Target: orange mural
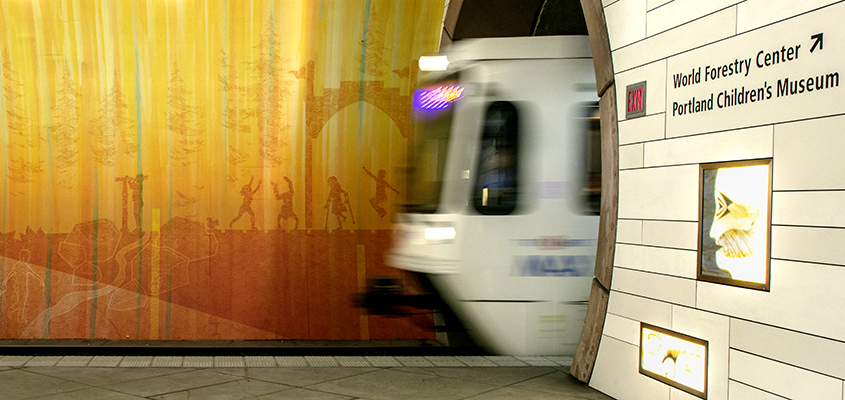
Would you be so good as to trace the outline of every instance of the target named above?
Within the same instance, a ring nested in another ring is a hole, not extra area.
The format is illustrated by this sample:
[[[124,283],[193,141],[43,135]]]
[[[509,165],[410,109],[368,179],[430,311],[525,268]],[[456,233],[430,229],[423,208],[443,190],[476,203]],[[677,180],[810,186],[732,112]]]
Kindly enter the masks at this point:
[[[392,234],[389,215],[403,190],[400,179],[413,139],[411,108],[418,56],[437,51],[444,1],[370,0],[206,0],[22,0],[0,2],[0,299],[0,338],[83,338],[173,340],[330,339],[431,339],[434,333],[407,320],[363,315],[351,305],[351,297],[365,286],[367,277],[396,274],[383,261]]]

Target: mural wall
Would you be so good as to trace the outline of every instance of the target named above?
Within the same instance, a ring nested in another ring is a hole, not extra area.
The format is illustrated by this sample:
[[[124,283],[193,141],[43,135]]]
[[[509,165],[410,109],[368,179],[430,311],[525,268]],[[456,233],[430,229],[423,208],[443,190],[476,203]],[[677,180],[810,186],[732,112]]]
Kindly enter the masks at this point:
[[[437,50],[444,1],[363,0],[149,1],[89,0],[0,1],[0,249],[0,338],[196,339],[374,339],[425,338],[433,334],[407,321],[362,316],[348,301],[366,283],[366,277],[393,273],[384,265],[383,254],[390,243],[391,210],[404,190],[401,173],[413,135],[410,112],[417,57]]]

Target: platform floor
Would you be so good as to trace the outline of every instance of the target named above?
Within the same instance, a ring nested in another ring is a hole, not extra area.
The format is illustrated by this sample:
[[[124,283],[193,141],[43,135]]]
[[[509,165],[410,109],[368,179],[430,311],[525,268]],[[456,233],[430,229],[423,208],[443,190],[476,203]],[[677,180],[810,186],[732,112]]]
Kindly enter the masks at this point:
[[[471,399],[478,400],[511,399],[602,400],[611,398],[577,381],[568,374],[571,359],[563,357],[422,356],[181,356],[30,356],[0,356],[0,398],[5,400],[22,399],[186,399],[423,399]]]

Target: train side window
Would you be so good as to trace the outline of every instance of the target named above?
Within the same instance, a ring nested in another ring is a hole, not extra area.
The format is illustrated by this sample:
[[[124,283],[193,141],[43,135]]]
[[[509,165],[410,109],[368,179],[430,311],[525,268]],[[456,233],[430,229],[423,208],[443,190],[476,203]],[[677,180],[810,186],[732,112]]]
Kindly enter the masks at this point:
[[[518,159],[519,125],[517,108],[510,102],[498,101],[493,103],[488,107],[485,117],[475,183],[473,189],[473,206],[479,213],[487,215],[504,215],[512,213],[516,209],[518,193]]]
[[[601,172],[602,167],[601,158],[601,132],[599,108],[598,102],[589,104],[583,106],[580,115],[583,123],[581,125],[585,135],[585,163],[586,169],[581,189],[582,207],[584,213],[591,215],[600,215],[601,207]]]

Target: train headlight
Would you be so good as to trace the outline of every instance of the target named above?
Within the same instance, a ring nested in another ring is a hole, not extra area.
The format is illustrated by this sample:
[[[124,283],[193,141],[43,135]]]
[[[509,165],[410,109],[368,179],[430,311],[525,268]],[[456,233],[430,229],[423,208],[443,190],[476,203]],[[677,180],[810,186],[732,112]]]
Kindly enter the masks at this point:
[[[456,232],[454,227],[431,227],[425,229],[425,239],[431,241],[447,241],[452,240],[456,237]]]

